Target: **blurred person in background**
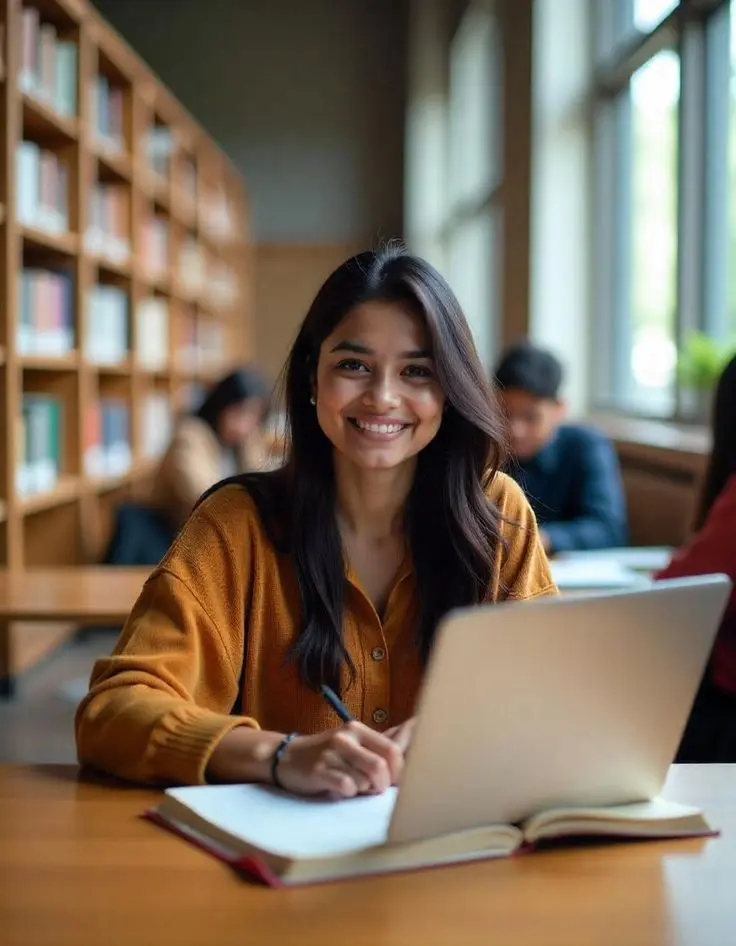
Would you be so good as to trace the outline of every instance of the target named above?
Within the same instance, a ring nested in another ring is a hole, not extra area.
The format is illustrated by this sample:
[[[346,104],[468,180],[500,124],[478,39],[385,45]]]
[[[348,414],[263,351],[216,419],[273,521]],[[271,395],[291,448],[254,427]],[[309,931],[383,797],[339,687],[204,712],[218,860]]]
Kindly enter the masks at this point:
[[[619,464],[613,444],[603,432],[586,425],[565,423],[566,405],[561,395],[563,369],[558,359],[550,352],[524,341],[508,348],[495,370],[495,383],[507,418],[512,462],[507,471],[522,487],[536,515],[544,548],[550,554],[579,550],[601,549],[625,545],[627,540],[627,522],[625,498]]]
[[[175,423],[171,441],[156,470],[149,488],[140,502],[124,504],[117,509],[115,528],[103,560],[106,564],[129,565],[156,565],[163,556],[200,496],[219,481],[235,474],[267,469],[272,464],[263,430],[269,410],[270,387],[260,372],[249,366],[235,370],[215,383],[197,409],[180,415]]]
[[[240,473],[263,469],[268,460],[262,426],[268,413],[269,388],[263,376],[251,366],[234,371],[218,381],[207,394],[201,406],[193,412],[181,415],[175,426],[171,442],[160,463],[152,483],[149,504],[162,512],[176,530],[184,522],[199,497],[219,480]]]
[[[723,572],[736,584],[736,356],[724,368],[716,388],[712,417],[712,446],[693,535],[689,542],[674,554],[669,564],[655,578],[666,579]],[[677,762],[736,762],[736,588],[727,607],[676,758]]]

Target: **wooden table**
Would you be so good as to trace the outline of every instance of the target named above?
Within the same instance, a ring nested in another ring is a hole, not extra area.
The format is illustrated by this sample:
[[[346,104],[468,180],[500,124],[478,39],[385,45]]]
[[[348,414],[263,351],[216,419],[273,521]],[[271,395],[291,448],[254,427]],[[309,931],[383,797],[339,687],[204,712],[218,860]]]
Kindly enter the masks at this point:
[[[723,832],[721,838],[608,844],[564,848],[508,859],[287,890],[271,890],[244,881],[211,856],[137,816],[157,795],[152,791],[79,781],[75,767],[0,767],[0,942],[5,946],[112,946],[117,944],[251,946],[326,946],[434,946],[438,944],[520,946],[729,946],[736,941],[736,767],[732,766],[673,766],[666,794],[704,807]]]
[[[104,566],[80,566],[73,567],[12,572],[0,570],[0,618],[7,620],[24,620],[70,621],[112,623],[123,621],[152,569]]]
[[[65,568],[18,571],[0,570],[0,695],[9,695],[13,692],[14,676],[13,643],[9,624],[18,621],[91,624],[123,624],[151,569],[143,567],[78,566]]]

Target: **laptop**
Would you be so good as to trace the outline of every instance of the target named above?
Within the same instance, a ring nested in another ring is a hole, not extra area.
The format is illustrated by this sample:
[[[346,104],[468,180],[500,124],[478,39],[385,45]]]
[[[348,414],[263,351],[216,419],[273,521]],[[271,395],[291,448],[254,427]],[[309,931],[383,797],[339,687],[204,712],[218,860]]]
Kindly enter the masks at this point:
[[[447,616],[440,626],[418,703],[417,722],[388,832],[388,842],[404,842],[489,824],[517,823],[539,811],[558,806],[605,806],[652,798],[660,793],[680,740],[712,648],[731,589],[731,581],[721,574],[657,582],[641,589],[541,598],[459,610]]]

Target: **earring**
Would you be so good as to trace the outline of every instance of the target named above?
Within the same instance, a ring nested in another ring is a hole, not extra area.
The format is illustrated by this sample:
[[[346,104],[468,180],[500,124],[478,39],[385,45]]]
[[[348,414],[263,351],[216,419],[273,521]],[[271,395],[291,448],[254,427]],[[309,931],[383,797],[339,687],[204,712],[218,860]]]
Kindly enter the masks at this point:
[[[312,395],[310,398],[310,404],[314,406],[316,405],[316,400],[314,396]]]

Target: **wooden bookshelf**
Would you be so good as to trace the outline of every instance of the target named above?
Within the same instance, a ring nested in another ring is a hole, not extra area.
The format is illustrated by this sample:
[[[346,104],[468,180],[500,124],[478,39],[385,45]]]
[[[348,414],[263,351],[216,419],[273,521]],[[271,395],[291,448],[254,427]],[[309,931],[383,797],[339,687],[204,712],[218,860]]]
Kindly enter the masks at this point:
[[[0,161],[0,292],[6,315],[0,334],[0,393],[3,424],[0,436],[0,566],[16,569],[80,564],[94,560],[105,543],[114,505],[139,490],[166,444],[173,413],[218,375],[249,356],[250,247],[247,204],[243,180],[226,156],[125,42],[85,0],[0,0],[0,121],[5,135]],[[23,635],[0,628],[0,677],[43,653],[37,638],[23,646]]]

